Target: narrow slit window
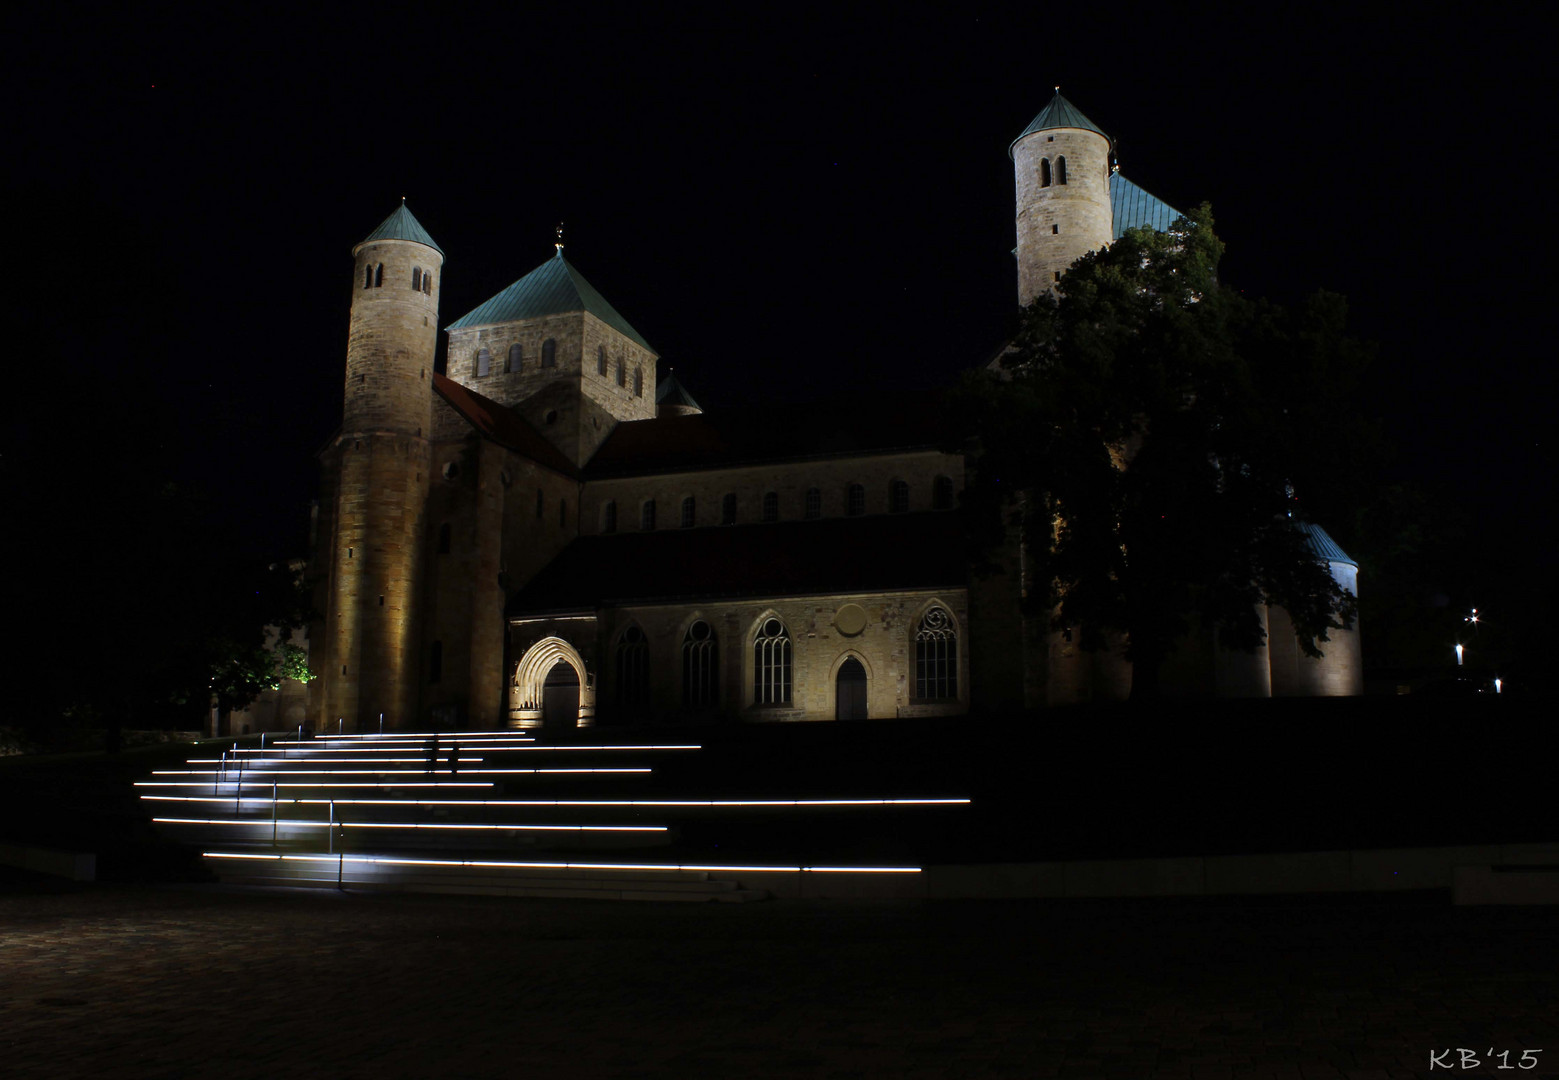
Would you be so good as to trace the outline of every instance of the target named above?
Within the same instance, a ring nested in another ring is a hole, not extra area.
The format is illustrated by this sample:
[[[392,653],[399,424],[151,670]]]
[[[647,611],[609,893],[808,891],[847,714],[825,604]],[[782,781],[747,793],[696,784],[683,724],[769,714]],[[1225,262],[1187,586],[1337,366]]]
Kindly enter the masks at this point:
[[[1046,187],[1051,186],[1051,168],[1049,160],[1042,158],[1040,164],[1040,187]]]
[[[598,346],[597,365],[597,374],[603,377],[607,376],[609,363],[607,351],[604,345]]]
[[[1064,156],[1058,156],[1056,163],[1056,183],[1059,185],[1067,185],[1067,171],[1066,160]]]
[[[642,368],[636,368],[634,375],[634,385],[633,389],[635,397],[642,397],[644,392],[644,376]]]
[[[413,267],[412,282],[413,291],[421,292],[422,280],[422,272],[420,267]]]
[[[382,287],[383,281],[383,263],[376,265],[374,273],[374,284],[375,288]]]

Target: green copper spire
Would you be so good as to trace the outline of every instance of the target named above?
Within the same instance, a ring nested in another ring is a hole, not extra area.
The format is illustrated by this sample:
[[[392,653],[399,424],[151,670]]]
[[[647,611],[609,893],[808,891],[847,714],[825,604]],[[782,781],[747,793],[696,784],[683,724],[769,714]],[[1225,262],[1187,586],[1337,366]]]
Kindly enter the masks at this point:
[[[402,204],[365,238],[363,244],[379,240],[407,240],[423,244],[443,254],[442,250],[406,206],[403,199]]]
[[[1075,106],[1062,96],[1057,86],[1054,96],[1046,106],[1009,146],[1009,157],[1012,157],[1012,146],[1027,136],[1041,131],[1060,128],[1074,128],[1092,131],[1113,142],[1105,132],[1080,112]]]

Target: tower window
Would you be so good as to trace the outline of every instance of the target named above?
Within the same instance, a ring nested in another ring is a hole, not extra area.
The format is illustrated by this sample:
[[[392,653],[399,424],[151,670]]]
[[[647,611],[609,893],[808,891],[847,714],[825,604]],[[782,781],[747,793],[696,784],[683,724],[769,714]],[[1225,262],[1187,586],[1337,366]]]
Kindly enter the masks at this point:
[[[641,531],[653,531],[656,527],[656,510],[655,501],[651,499],[644,502],[641,509]]]
[[[762,509],[762,520],[766,523],[778,522],[779,514],[779,498],[776,492],[770,491],[763,496]]]
[[[1056,163],[1056,184],[1063,185],[1067,184],[1067,175],[1066,160],[1064,156],[1058,156]]]
[[[1059,224],[1052,224],[1052,234],[1054,235],[1059,234]]]
[[[519,343],[513,343],[509,348],[507,354],[507,365],[506,370],[510,372],[518,372],[522,369],[523,359],[523,346]]]
[[[598,375],[605,377],[608,373],[608,360],[607,351],[604,345],[598,346],[597,367]]]
[[[894,480],[890,486],[890,513],[907,513],[909,509],[909,486],[907,482],[902,480]]]
[[[754,642],[754,704],[788,704],[791,700],[791,640],[788,631],[778,618],[768,618],[763,624]]]
[[[681,528],[694,528],[696,516],[696,505],[694,496],[689,496],[683,499],[681,506]]]
[[[644,380],[643,370],[641,366],[635,370],[634,379],[634,395],[638,397],[642,397],[644,392],[643,388]]]
[[[953,508],[954,500],[954,490],[952,478],[944,476],[937,476],[933,483],[933,508],[939,510],[949,510]]]
[[[420,267],[413,267],[412,284],[413,291],[421,291],[422,283],[422,272]]]
[[[617,510],[615,500],[607,501],[603,508],[602,519],[602,533],[614,533],[617,528]]]
[[[476,373],[477,377],[485,377],[490,374],[491,362],[491,355],[489,349],[485,346],[479,349],[476,360]]]
[[[849,516],[860,516],[865,514],[865,489],[863,485],[857,484],[850,484],[847,490],[847,512]]]
[[[374,273],[374,288],[382,287],[383,281],[383,263],[376,265]]]
[[[438,536],[437,547],[437,554],[448,554],[451,550],[452,531],[450,523],[446,522],[440,525]]]
[[[432,275],[431,271],[424,271],[422,277],[422,291],[424,294],[431,295],[432,285]]]
[[[1051,185],[1051,168],[1049,160],[1042,158],[1040,164],[1040,183],[1041,187],[1047,187]]]
[[[722,498],[721,525],[735,525],[737,517],[737,495],[733,493],[727,493]]]
[[[621,387],[626,387],[626,368],[625,361],[619,358],[616,370],[616,378],[617,384]]]
[[[821,494],[820,489],[814,487],[807,490],[805,498],[805,518],[809,520],[821,518]]]
[[[556,343],[554,339],[549,338],[544,341],[542,348],[541,367],[546,368],[551,368],[556,366]]]
[[[373,267],[370,265],[365,267],[364,289],[368,289],[372,287],[373,275]]]

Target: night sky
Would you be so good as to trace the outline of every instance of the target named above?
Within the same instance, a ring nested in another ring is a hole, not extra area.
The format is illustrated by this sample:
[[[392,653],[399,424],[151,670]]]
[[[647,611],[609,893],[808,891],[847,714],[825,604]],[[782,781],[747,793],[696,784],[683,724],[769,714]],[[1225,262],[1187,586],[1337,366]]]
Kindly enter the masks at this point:
[[[1399,452],[1390,475],[1431,482],[1487,524],[1484,553],[1519,536],[1522,560],[1551,552],[1555,376],[1546,329],[1551,258],[1541,232],[1552,153],[1538,106],[1551,86],[1535,28],[1472,11],[1442,22],[1317,13],[1243,21],[1140,19],[1116,4],[1083,16],[1047,5],[1026,19],[970,11],[870,22],[862,16],[703,14],[620,22],[603,8],[588,19],[454,18],[427,4],[417,18],[362,4],[332,19],[128,13],[12,26],[6,180],[13,263],[7,318],[34,334],[12,362],[11,428],[33,447],[62,430],[113,430],[117,446],[211,493],[213,526],[275,555],[301,554],[318,450],[338,422],[353,248],[404,197],[445,251],[441,320],[447,324],[548,258],[561,219],[570,260],[659,351],[706,409],[757,399],[805,400],[883,384],[938,385],[991,354],[1015,320],[1013,180],[1006,148],[1061,84],[1064,95],[1116,139],[1122,173],[1174,206],[1210,201],[1228,249],[1222,277],[1247,292],[1289,302],[1320,286],[1349,296],[1356,330],[1381,346],[1366,410],[1381,417]]]

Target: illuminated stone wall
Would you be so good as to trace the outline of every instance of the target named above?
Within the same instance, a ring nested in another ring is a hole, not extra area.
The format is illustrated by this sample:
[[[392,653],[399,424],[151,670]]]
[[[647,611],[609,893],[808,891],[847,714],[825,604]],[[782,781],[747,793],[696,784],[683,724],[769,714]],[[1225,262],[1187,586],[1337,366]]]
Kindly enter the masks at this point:
[[[1016,220],[1019,302],[1025,305],[1055,284],[1056,278],[1082,255],[1108,245],[1114,235],[1108,180],[1109,141],[1095,132],[1070,127],[1036,132],[1023,138],[1012,148],[1016,189]],[[1055,170],[1058,157],[1067,158],[1067,184],[1056,183]],[[1051,162],[1052,183],[1042,186],[1041,159]]]

